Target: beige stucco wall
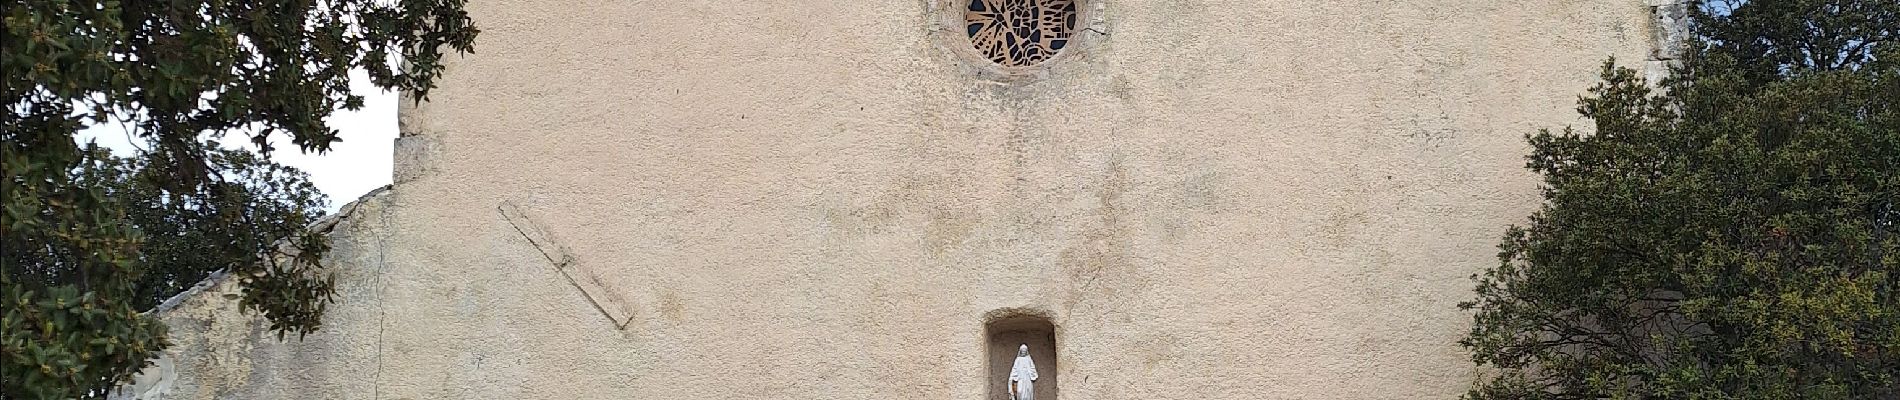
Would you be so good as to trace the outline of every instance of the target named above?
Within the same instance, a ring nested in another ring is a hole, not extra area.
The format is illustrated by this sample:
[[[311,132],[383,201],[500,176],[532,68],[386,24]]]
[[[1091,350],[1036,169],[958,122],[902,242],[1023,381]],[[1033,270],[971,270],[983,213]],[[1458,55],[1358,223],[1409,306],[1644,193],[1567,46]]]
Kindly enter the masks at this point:
[[[713,398],[982,399],[988,394],[984,317],[1006,307],[1047,314],[1056,324],[1062,399],[1451,398],[1464,391],[1476,371],[1456,343],[1470,321],[1454,304],[1469,297],[1469,275],[1493,263],[1501,230],[1535,209],[1537,179],[1522,168],[1526,132],[1578,123],[1574,99],[1593,82],[1600,59],[1644,60],[1657,37],[1643,0],[1401,1],[1092,1],[1084,7],[1092,28],[1053,62],[1014,77],[965,56],[951,1],[670,1],[477,0],[468,9],[482,29],[477,53],[454,61],[430,102],[403,110],[395,187],[359,202],[333,231],[339,246],[330,260],[343,294],[317,335],[280,343],[221,296],[198,294],[164,313],[179,344],[135,392],[158,398]]]

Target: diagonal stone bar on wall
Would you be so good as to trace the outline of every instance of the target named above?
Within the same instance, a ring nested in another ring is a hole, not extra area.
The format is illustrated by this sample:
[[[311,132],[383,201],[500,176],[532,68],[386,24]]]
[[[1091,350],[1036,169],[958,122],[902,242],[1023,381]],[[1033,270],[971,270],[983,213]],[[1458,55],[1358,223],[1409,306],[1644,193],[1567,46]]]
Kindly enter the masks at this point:
[[[567,247],[557,243],[544,227],[531,218],[512,202],[504,201],[498,205],[498,211],[521,235],[543,255],[568,282],[578,289],[589,302],[612,322],[617,329],[626,329],[635,311],[634,302],[627,299],[624,292],[613,290],[605,285],[597,272],[578,262]]]

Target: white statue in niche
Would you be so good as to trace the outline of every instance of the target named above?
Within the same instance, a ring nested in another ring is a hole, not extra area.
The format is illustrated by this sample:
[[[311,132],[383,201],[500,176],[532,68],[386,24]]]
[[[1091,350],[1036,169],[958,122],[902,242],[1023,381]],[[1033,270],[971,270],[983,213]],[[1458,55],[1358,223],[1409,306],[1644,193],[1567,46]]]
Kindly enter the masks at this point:
[[[1019,347],[1018,354],[1014,361],[1008,378],[1011,396],[1010,400],[1034,400],[1034,382],[1039,378],[1034,361],[1030,357],[1028,348],[1025,343]]]

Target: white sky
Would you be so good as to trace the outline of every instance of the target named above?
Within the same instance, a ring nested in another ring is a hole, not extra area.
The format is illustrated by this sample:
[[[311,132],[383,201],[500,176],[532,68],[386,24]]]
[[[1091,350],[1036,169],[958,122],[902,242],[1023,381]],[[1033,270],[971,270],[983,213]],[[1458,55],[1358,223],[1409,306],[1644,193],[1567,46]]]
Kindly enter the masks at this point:
[[[327,211],[332,212],[372,190],[391,183],[393,142],[398,135],[396,116],[396,94],[376,90],[362,71],[352,73],[352,91],[365,97],[365,108],[352,112],[346,111],[333,114],[326,119],[331,126],[339,131],[340,142],[333,143],[330,151],[324,155],[304,154],[281,135],[272,138],[272,144],[277,147],[272,156],[275,162],[300,169],[309,174],[314,185],[328,197]],[[115,124],[101,124],[79,132],[76,139],[82,143],[91,139],[123,156],[130,155],[137,150],[124,130]],[[226,142],[243,142],[248,147],[248,140],[234,139]]]

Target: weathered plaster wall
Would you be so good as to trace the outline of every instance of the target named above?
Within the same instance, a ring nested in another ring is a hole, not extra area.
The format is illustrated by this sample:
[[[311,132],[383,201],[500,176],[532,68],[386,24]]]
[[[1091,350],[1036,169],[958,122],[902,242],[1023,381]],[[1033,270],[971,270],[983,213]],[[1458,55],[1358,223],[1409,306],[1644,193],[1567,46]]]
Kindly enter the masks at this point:
[[[318,335],[279,343],[220,296],[198,295],[163,315],[175,326],[170,378],[143,387],[172,398],[907,398],[980,399],[988,392],[984,316],[1003,307],[1036,310],[1056,323],[1062,398],[1450,398],[1465,390],[1475,370],[1455,343],[1470,322],[1453,304],[1470,296],[1468,276],[1493,262],[1497,237],[1536,206],[1536,178],[1522,168],[1526,132],[1578,123],[1573,104],[1605,56],[1644,61],[1657,35],[1644,0],[1396,1],[1094,1],[1085,8],[1093,27],[1056,60],[1016,78],[959,54],[962,37],[948,0],[815,2],[477,0],[468,8],[483,30],[476,54],[455,61],[429,103],[403,110],[394,189],[365,200],[338,225],[332,263],[344,294]]]
[[[340,301],[328,310],[321,330],[300,340],[292,335],[281,342],[260,317],[242,311],[236,300],[224,297],[241,294],[238,283],[220,274],[165,302],[155,311],[167,323],[171,346],[130,385],[113,394],[116,399],[358,399],[377,398],[375,372],[380,359],[377,339],[382,333],[383,286],[381,281],[392,231],[389,222],[391,201],[399,196],[386,189],[380,189],[340,209],[339,213],[316,223],[311,229],[328,231],[332,247],[323,263],[336,274]]]

